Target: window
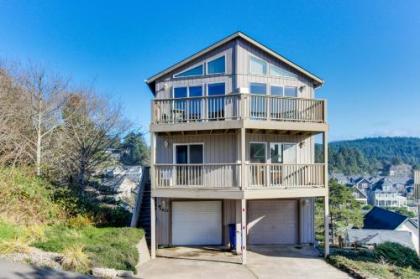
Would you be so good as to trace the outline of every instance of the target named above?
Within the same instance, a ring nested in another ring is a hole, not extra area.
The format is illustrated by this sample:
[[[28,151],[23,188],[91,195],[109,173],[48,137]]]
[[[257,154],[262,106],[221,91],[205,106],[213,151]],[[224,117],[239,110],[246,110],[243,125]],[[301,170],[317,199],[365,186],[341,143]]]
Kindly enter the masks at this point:
[[[221,74],[225,73],[225,56],[222,56],[220,57],[208,62],[207,65],[207,74]]]
[[[274,96],[283,96],[283,87],[281,86],[271,86],[271,95]]]
[[[208,84],[208,96],[224,95],[225,93],[225,83],[211,83],[213,84]]]
[[[298,92],[297,87],[285,87],[284,92],[284,96],[289,97],[298,97]]]
[[[283,149],[282,144],[278,143],[271,143],[270,146],[270,152],[271,158],[270,156],[271,162],[272,163],[282,163],[283,161]]]
[[[253,56],[250,56],[250,60],[249,69],[250,74],[262,75],[266,75],[267,73],[267,62],[264,62],[266,61],[260,59]]]
[[[251,163],[265,163],[266,161],[266,144],[264,143],[250,143],[250,159]]]
[[[288,71],[284,69],[274,65],[270,65],[270,75],[272,76],[289,77],[293,78],[297,78],[297,75]]]
[[[201,119],[202,103],[202,98],[182,99],[179,98],[194,97],[199,97],[203,96],[203,88],[200,84],[199,86],[181,87],[174,87],[174,98],[179,100],[174,100],[174,113],[176,118],[183,121],[190,120],[196,120]]]
[[[202,63],[201,65],[199,65],[176,74],[174,74],[174,78],[183,77],[185,77],[200,76],[204,74],[204,68]]]
[[[214,83],[212,84],[208,84],[208,96],[212,97],[208,99],[208,116],[209,120],[223,120],[225,116],[224,111],[225,113],[225,84],[223,83]]]
[[[267,88],[266,84],[262,83],[250,83],[250,93],[253,94],[258,94],[265,95],[267,90]]]
[[[202,164],[203,162],[203,144],[175,144],[175,163],[178,164]]]

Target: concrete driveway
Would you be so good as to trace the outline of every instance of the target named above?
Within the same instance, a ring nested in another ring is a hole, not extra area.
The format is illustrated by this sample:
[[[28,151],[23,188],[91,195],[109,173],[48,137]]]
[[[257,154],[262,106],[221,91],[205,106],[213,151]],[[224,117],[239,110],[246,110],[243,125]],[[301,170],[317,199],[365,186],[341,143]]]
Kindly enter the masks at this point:
[[[181,247],[162,249],[158,250],[158,257],[142,266],[140,273],[140,278],[211,278],[222,279],[227,278],[232,279],[239,278],[243,279],[254,278],[320,278],[324,279],[335,278],[351,278],[351,277],[328,264],[320,257],[315,249],[305,246],[300,249],[290,246],[273,246],[261,246],[249,247],[248,256],[248,264],[245,266],[240,264],[241,260],[239,256],[234,255],[229,252],[225,252],[211,248],[195,248]]]

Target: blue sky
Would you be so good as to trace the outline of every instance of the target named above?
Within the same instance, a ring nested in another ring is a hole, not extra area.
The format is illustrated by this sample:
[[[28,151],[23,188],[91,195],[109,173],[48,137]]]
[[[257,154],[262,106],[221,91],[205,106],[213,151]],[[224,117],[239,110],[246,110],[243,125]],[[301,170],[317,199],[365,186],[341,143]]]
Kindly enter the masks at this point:
[[[127,118],[147,132],[149,119],[151,94],[144,82],[146,78],[235,31],[242,31],[293,61],[326,80],[325,86],[317,92],[317,98],[328,98],[330,131],[330,140],[336,140],[375,136],[420,136],[420,1],[244,1],[63,1],[0,1],[0,58],[10,62],[22,61],[40,64],[49,70],[71,78],[74,84],[94,85],[98,91],[123,104]]]

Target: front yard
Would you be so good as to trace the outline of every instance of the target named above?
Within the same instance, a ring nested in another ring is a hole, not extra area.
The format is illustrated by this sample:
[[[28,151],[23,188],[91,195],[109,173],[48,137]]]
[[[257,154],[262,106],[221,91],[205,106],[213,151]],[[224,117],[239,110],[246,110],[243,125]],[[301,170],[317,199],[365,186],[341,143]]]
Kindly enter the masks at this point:
[[[374,250],[361,249],[333,249],[331,254],[328,258],[327,261],[334,266],[348,273],[356,278],[384,278],[388,279],[401,278],[405,278],[409,279],[420,278],[420,263],[416,253],[412,250],[394,243],[385,243],[377,246]]]

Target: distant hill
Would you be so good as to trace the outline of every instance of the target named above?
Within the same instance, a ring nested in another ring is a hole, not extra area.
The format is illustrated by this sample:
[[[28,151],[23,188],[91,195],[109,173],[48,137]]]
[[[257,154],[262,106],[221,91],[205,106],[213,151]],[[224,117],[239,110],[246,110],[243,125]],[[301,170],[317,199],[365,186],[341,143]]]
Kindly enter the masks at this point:
[[[387,169],[391,165],[396,165],[402,163],[409,164],[415,167],[420,167],[420,138],[410,137],[377,137],[373,138],[369,138],[331,142],[329,145],[329,161],[330,171],[337,172],[341,172],[347,175],[369,173],[373,173]],[[317,144],[316,149],[316,158],[319,163],[322,157],[322,145]]]

